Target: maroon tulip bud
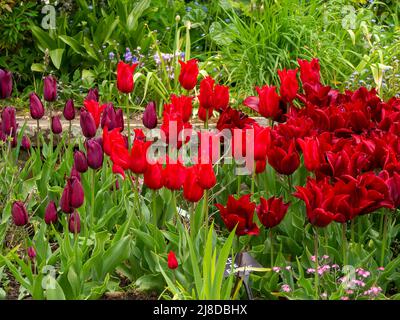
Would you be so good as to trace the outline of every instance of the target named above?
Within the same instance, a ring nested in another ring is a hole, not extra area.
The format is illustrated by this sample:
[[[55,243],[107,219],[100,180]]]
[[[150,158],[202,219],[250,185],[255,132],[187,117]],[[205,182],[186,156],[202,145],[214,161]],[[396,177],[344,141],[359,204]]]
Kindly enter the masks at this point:
[[[27,135],[26,137],[25,135],[22,137],[21,144],[22,149],[27,150],[29,150],[31,146],[31,144],[30,140]]]
[[[1,129],[5,136],[15,135],[17,129],[16,118],[16,113],[15,108],[11,107],[5,107],[3,111],[1,116],[2,120],[1,125]]]
[[[60,134],[62,131],[62,125],[59,116],[53,116],[51,119],[51,129],[54,134]]]
[[[87,95],[85,99],[86,100],[90,100],[99,101],[99,93],[97,88],[94,88],[89,90]]]
[[[98,169],[102,166],[103,162],[103,151],[101,146],[96,140],[92,139],[87,141],[86,145],[87,151],[87,162],[90,168],[94,169]]]
[[[51,75],[48,76],[44,78],[44,99],[49,102],[52,102],[56,100],[57,98],[57,82],[56,78]]]
[[[12,80],[12,73],[9,71],[5,71],[1,69],[0,70],[0,99],[6,99],[10,97],[12,92],[13,83]]]
[[[124,122],[123,113],[122,109],[118,109],[116,112],[115,121],[115,128],[121,128],[121,131],[125,130],[124,129]]]
[[[57,222],[57,209],[54,201],[50,201],[46,208],[45,213],[44,219],[46,224],[49,225]]]
[[[90,112],[84,110],[81,112],[80,119],[80,124],[84,136],[89,139],[94,137],[96,135],[97,127],[96,129],[96,124],[94,119]]]
[[[30,101],[30,113],[32,118],[36,120],[37,120],[41,119],[44,115],[45,110],[44,109],[43,105],[40,99],[36,93],[31,93],[29,97]]]
[[[156,106],[154,102],[149,102],[147,105],[143,114],[142,122],[146,128],[151,129],[155,128],[157,125],[157,119]]]
[[[1,141],[5,142],[7,138],[7,137],[1,129],[2,125],[2,123],[0,120],[0,141]]]
[[[103,139],[100,135],[99,137],[96,137],[91,140],[93,140],[97,142],[102,148],[103,150]]]
[[[86,155],[81,151],[76,151],[74,154],[74,167],[78,172],[83,173],[87,171],[88,169],[88,165]]]
[[[104,126],[107,126],[109,130],[111,130],[115,128],[116,124],[116,113],[114,107],[112,103],[108,103],[104,109],[102,114],[101,123],[101,127],[104,128]]]
[[[80,181],[80,180],[75,177],[70,177],[69,181],[71,188],[70,202],[70,206],[74,208],[78,208],[83,204],[84,200],[84,193],[82,185]]]
[[[81,181],[81,177],[80,173],[75,167],[74,165],[71,169],[70,176],[70,178],[75,177],[80,181]]]
[[[72,213],[74,209],[71,207],[70,203],[71,191],[71,187],[69,181],[69,179],[64,189],[60,200],[60,204],[61,210],[65,213]]]
[[[68,99],[70,100],[67,100],[65,105],[64,107],[63,114],[65,119],[69,121],[72,121],[75,117],[75,110],[74,103],[72,99]]]
[[[12,217],[15,225],[18,226],[23,226],[27,224],[29,220],[29,217],[27,211],[23,202],[21,201],[17,201],[13,203],[12,208]]]
[[[78,212],[76,211],[74,211],[69,217],[68,225],[69,227],[69,231],[72,233],[80,233],[81,226],[80,223],[80,217]]]
[[[28,257],[32,260],[34,260],[36,257],[36,252],[34,248],[35,247],[29,247],[27,250]]]

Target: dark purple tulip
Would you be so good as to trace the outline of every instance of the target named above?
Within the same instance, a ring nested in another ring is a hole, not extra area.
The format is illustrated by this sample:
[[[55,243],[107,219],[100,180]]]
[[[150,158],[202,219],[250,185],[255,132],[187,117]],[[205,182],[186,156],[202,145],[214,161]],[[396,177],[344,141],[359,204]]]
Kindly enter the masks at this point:
[[[70,180],[68,180],[63,191],[60,201],[60,205],[61,209],[64,213],[72,213],[74,209],[70,204],[71,191],[71,187],[69,181]]]
[[[14,135],[16,134],[17,127],[16,120],[16,113],[15,108],[11,107],[5,107],[2,113],[1,118],[2,118],[1,127],[2,132],[7,136]]]
[[[18,226],[23,226],[27,224],[29,220],[29,217],[27,211],[23,202],[21,201],[15,201],[12,206],[12,217],[15,225]]]
[[[154,102],[149,102],[147,105],[143,114],[142,122],[146,128],[151,129],[155,128],[157,125],[157,119],[156,106]]]
[[[63,112],[64,118],[69,121],[72,121],[75,117],[75,110],[74,103],[72,99],[68,99],[65,104]]]
[[[106,125],[109,130],[110,130],[114,129],[116,125],[116,113],[114,107],[112,103],[108,103],[103,111],[101,121],[101,126],[103,129]]]
[[[81,226],[80,223],[80,217],[78,212],[74,211],[69,217],[69,223],[68,221],[69,231],[72,233],[80,233]]]
[[[29,97],[30,99],[30,113],[32,118],[36,120],[37,120],[41,119],[44,115],[45,109],[44,111],[44,107],[40,99],[36,93],[31,93]]]
[[[74,177],[69,178],[69,182],[71,187],[70,204],[71,207],[75,208],[79,208],[83,204],[84,200],[84,193],[82,185],[79,179],[73,176]]]
[[[98,136],[100,137],[96,137],[91,140],[93,140],[97,142],[102,148],[103,150],[103,140],[102,136]]]
[[[99,93],[97,88],[92,88],[94,89],[89,89],[88,93],[85,99],[86,100],[92,100],[99,101]]]
[[[6,99],[10,97],[12,92],[13,83],[12,82],[12,73],[9,71],[7,71],[0,69],[0,99]]]
[[[98,169],[102,166],[103,162],[103,151],[101,146],[96,140],[92,139],[87,141],[86,145],[87,151],[87,162],[90,168],[94,169]]]
[[[57,222],[58,217],[57,216],[57,209],[54,201],[50,201],[46,208],[45,213],[44,220],[45,218],[45,223],[49,225],[50,224]]]
[[[56,100],[57,98],[57,82],[56,78],[51,75],[48,76],[44,78],[44,99],[49,102],[52,102]]]
[[[89,139],[94,137],[96,135],[97,127],[96,129],[96,124],[94,119],[90,112],[86,111],[87,110],[82,110],[80,116],[80,125],[82,129],[82,132],[85,137]]]
[[[1,141],[5,142],[7,138],[7,136],[6,136],[1,128],[2,128],[2,123],[0,120],[0,141]]]
[[[74,154],[74,167],[78,172],[83,173],[87,171],[88,169],[88,165],[86,155],[81,151],[76,151]]]
[[[27,150],[29,150],[31,146],[31,144],[30,140],[28,136],[25,135],[22,137],[21,144],[22,149]]]
[[[51,129],[54,134],[60,134],[62,131],[62,125],[59,116],[53,116],[51,119]]]
[[[122,109],[118,109],[116,112],[115,123],[115,128],[121,128],[121,131],[125,130],[124,129],[124,122],[123,113]]]
[[[36,252],[34,248],[34,246],[33,248],[32,246],[28,248],[27,251],[28,257],[32,260],[34,260],[36,257]]]

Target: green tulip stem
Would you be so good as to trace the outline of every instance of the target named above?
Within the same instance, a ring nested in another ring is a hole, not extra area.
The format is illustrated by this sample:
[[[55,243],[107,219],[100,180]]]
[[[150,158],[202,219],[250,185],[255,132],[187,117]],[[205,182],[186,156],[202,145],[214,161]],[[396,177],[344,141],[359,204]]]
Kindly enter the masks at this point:
[[[342,223],[342,245],[343,261],[343,265],[346,266],[348,262],[347,259],[347,246],[346,229],[346,223]]]
[[[90,221],[94,226],[95,208],[95,174],[96,174],[94,169],[92,169],[92,185],[91,190],[92,188],[91,199],[91,214]]]
[[[37,141],[37,147],[40,152],[40,137],[39,139],[40,126],[39,119],[37,119],[37,137],[36,135]]]
[[[126,96],[126,115],[127,119],[128,135],[128,148],[130,151],[131,145],[131,137],[130,120],[130,113],[129,106],[131,95],[129,94],[127,95]]]
[[[319,300],[319,275],[318,271],[319,267],[318,256],[318,231],[317,227],[314,227],[314,248],[315,266],[315,273],[314,271],[315,277],[315,284],[314,282],[315,288],[315,299],[318,300]]]
[[[388,216],[386,212],[386,211],[382,214],[384,215],[383,218],[384,219],[383,224],[383,234],[381,251],[380,262],[380,267],[383,267],[384,265],[386,248],[387,244],[388,222]]]
[[[273,235],[273,231],[271,227],[269,231],[270,243],[270,256],[271,268],[274,267],[274,246]]]

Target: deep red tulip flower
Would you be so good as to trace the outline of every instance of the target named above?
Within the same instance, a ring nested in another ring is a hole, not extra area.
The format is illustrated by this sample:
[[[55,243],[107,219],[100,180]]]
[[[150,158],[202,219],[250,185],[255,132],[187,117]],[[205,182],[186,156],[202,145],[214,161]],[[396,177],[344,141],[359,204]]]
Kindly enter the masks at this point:
[[[291,175],[299,166],[300,162],[300,158],[298,153],[295,147],[295,143],[292,141],[287,148],[288,149],[279,146],[271,145],[267,152],[268,162],[278,173],[285,175]]]
[[[51,75],[48,76],[44,78],[44,99],[49,102],[52,102],[56,100],[57,98],[57,82],[56,78]]]
[[[339,208],[339,204],[347,199],[349,195],[337,195],[326,179],[318,182],[309,178],[305,187],[300,186],[296,186],[297,191],[294,194],[294,196],[304,201],[306,206],[306,211],[309,222],[318,227],[325,227],[333,221],[342,223],[346,221],[346,218]]]
[[[95,170],[101,168],[101,167],[103,163],[103,151],[102,147],[96,140],[92,139],[91,139],[86,142],[87,156],[87,163],[89,167]]]
[[[171,105],[166,105],[167,109],[168,107],[173,108],[174,112],[176,112],[180,113],[184,122],[188,122],[190,119],[192,115],[192,105],[193,97],[189,97],[184,95],[180,96],[177,96],[173,94],[171,96]]]
[[[44,115],[45,110],[44,109],[43,105],[40,99],[36,93],[32,93],[29,95],[30,103],[30,113],[32,118],[36,120],[40,120]]]
[[[22,201],[15,201],[12,206],[12,215],[13,221],[16,226],[23,226],[29,223],[29,218],[25,205]]]
[[[237,110],[230,107],[227,108],[221,113],[216,126],[219,131],[221,131],[224,129],[242,129],[252,127],[253,125],[256,121],[248,116],[242,112]]]
[[[86,156],[83,152],[78,150],[79,151],[75,151],[74,156],[74,166],[78,172],[83,173],[87,171],[88,169],[88,165]]]
[[[166,166],[163,171],[164,179],[164,185],[167,189],[172,190],[178,190],[182,187],[185,180],[186,174],[186,169],[179,160],[177,163],[171,163],[167,159],[167,163]]]
[[[270,128],[268,127],[265,128],[257,125],[258,126],[254,126],[254,159],[257,160],[265,160],[267,155],[267,151],[269,146],[270,140]]]
[[[105,153],[109,156],[111,156],[113,146],[118,146],[127,147],[126,139],[125,138],[122,134],[119,128],[116,128],[112,130],[109,130],[106,125],[103,130],[103,148]]]
[[[236,227],[236,235],[240,236],[245,235],[259,235],[259,229],[256,223],[253,222],[253,218],[256,204],[250,201],[250,195],[245,195],[237,200],[231,195],[228,197],[227,208],[220,204],[214,205],[220,210],[221,217],[225,224],[228,230],[231,231]]]
[[[281,84],[280,89],[280,94],[282,98],[285,102],[291,103],[296,96],[298,91],[299,87],[297,79],[297,73],[298,69],[290,70],[282,69],[284,70],[278,70],[278,75],[280,79]]]
[[[22,138],[21,143],[21,148],[24,150],[29,150],[31,146],[31,143],[29,137],[24,135]]]
[[[80,116],[80,125],[84,136],[89,139],[94,137],[96,135],[97,127],[94,119],[91,113],[85,110],[82,110]]]
[[[12,77],[12,73],[9,71],[7,71],[0,69],[0,99],[6,99],[10,97],[12,92],[13,84]]]
[[[206,190],[208,190],[212,188],[216,185],[216,177],[211,163],[206,163],[208,164],[199,164],[197,165],[198,175],[198,183],[200,187]]]
[[[197,166],[193,166],[191,167],[186,169],[185,178],[185,180],[183,186],[183,196],[187,201],[192,202],[197,202],[202,198],[204,193],[204,189],[199,185],[199,174]]]
[[[44,219],[46,224],[49,225],[57,222],[58,217],[57,216],[57,210],[56,205],[54,201],[50,201],[46,208],[45,213]]]
[[[63,115],[66,120],[70,121],[74,120],[75,116],[75,110],[74,103],[73,99],[68,99],[65,104],[63,111]]]
[[[62,131],[62,126],[61,121],[59,116],[52,116],[51,121],[51,129],[54,134],[60,134]]]
[[[138,64],[139,63],[131,64],[127,64],[120,60],[117,66],[117,87],[120,92],[125,93],[127,94],[132,92],[134,87],[134,85],[133,74]]]
[[[280,107],[280,98],[276,91],[276,86],[270,86],[266,85],[261,88],[257,87],[256,88],[259,98],[258,111],[260,115],[266,118],[270,118],[274,120],[280,118],[282,114],[282,111]]]
[[[30,246],[32,247],[28,247],[27,252],[29,258],[33,261],[36,257],[36,252],[34,248],[35,247]]]
[[[392,177],[388,178],[385,182],[388,187],[390,197],[393,203],[395,208],[398,208],[400,205],[400,174],[399,174],[395,172]]]
[[[179,81],[182,87],[187,90],[191,90],[195,87],[197,83],[197,79],[199,72],[198,66],[198,62],[196,59],[192,59],[186,62],[186,63],[180,60],[178,62],[180,63],[181,67],[180,73],[179,76]]]
[[[124,129],[124,122],[123,113],[122,109],[118,109],[116,112],[115,121],[115,127],[120,129],[122,132]]]
[[[68,223],[68,227],[70,232],[75,234],[80,233],[81,228],[80,217],[79,213],[76,211],[74,211],[69,217]]]
[[[200,92],[198,97],[200,105],[201,108],[208,109],[212,109],[213,107],[213,97],[214,83],[215,83],[214,79],[209,76],[208,76],[201,80],[200,85]]]
[[[74,177],[80,181],[81,181],[81,177],[80,173],[75,167],[74,165],[71,169],[70,176],[70,178]]]
[[[183,130],[190,130],[193,126],[188,122],[184,122],[180,113],[176,112],[166,112],[172,110],[167,108],[163,114],[163,120],[160,128],[163,134],[162,139],[167,143],[176,148],[180,148],[182,144],[182,136]],[[190,135],[187,135],[184,142],[188,142],[190,138]],[[169,131],[172,127],[172,132]]]
[[[79,208],[84,202],[84,192],[81,183],[77,177],[73,176],[68,179],[66,185],[63,191],[60,203],[61,210],[66,213],[72,213],[75,208]]]
[[[172,251],[170,251],[168,255],[168,268],[172,270],[173,270],[179,267],[177,266],[179,265],[176,257],[174,252]]]
[[[156,106],[155,102],[152,101],[148,103],[143,113],[142,121],[144,126],[149,129],[153,129],[153,128],[157,127],[157,115]]]
[[[322,148],[320,145],[318,138],[314,137],[307,137],[303,139],[297,139],[297,143],[298,143],[303,152],[305,168],[309,171],[313,171],[319,169],[322,163],[324,163],[324,156],[321,152]]]
[[[261,196],[260,201],[260,205],[258,205],[256,209],[260,222],[267,228],[272,228],[278,225],[282,221],[284,217],[287,212],[289,205],[289,203],[284,203],[282,198],[278,198],[274,197],[270,198],[267,200]]]
[[[310,61],[298,59],[298,62],[300,66],[300,78],[304,87],[305,84],[315,85],[320,84],[320,67],[318,58],[314,58]]]
[[[212,108],[206,109],[200,106],[198,110],[198,117],[201,121],[205,122],[207,117],[207,111],[208,113],[208,120],[212,118],[213,114],[213,110]]]
[[[85,100],[90,100],[99,101],[99,93],[97,88],[90,88],[88,92],[86,98],[85,96]]]
[[[155,163],[153,164],[148,164],[145,172],[144,173],[144,184],[149,188],[154,190],[158,190],[164,186],[164,182],[163,169],[161,164],[159,163]]]
[[[151,144],[151,142],[147,142],[138,140],[134,140],[131,151],[130,162],[130,170],[134,173],[138,174],[142,174],[146,171],[148,162],[147,161],[147,152],[148,148]]]
[[[213,109],[214,109],[220,112],[224,111],[227,108],[229,104],[229,87],[227,86],[220,85],[216,84],[214,88],[213,97]]]
[[[116,118],[116,112],[112,103],[108,103],[104,105],[104,109],[101,116],[101,128],[104,128],[106,125],[110,131],[111,130],[117,127]]]
[[[85,100],[84,103],[84,105],[87,111],[92,115],[94,120],[95,120],[96,129],[99,127],[102,113],[106,106],[106,104],[100,106],[100,105],[97,101],[93,100]]]
[[[15,135],[16,133],[17,128],[16,117],[16,112],[15,108],[11,107],[8,106],[3,109],[1,116],[1,129],[2,133],[6,136]]]

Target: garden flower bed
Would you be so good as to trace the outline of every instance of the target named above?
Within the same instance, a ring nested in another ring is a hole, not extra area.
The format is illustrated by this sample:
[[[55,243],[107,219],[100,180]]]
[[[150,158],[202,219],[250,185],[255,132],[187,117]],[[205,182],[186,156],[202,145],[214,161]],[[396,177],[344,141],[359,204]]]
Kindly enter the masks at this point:
[[[170,56],[157,50],[156,72],[130,56],[108,65],[113,68],[108,80],[90,88],[77,98],[59,99],[69,85],[54,74],[45,71],[41,80],[28,95],[17,93],[15,73],[0,68],[0,213],[0,299],[189,299],[257,299],[374,300],[399,298],[400,251],[398,213],[400,202],[400,97],[384,94],[381,87],[359,86],[344,90],[337,88],[331,79],[322,80],[320,59],[296,57],[287,68],[276,67],[270,81],[256,84],[238,92],[236,83],[227,83],[207,70],[207,64],[191,55],[190,22],[185,25],[185,55],[180,50],[180,31],[176,31],[176,48]],[[19,111],[12,103],[24,99],[30,110]],[[64,36],[64,41],[77,48],[78,44]],[[173,73],[155,78],[157,71]]]

